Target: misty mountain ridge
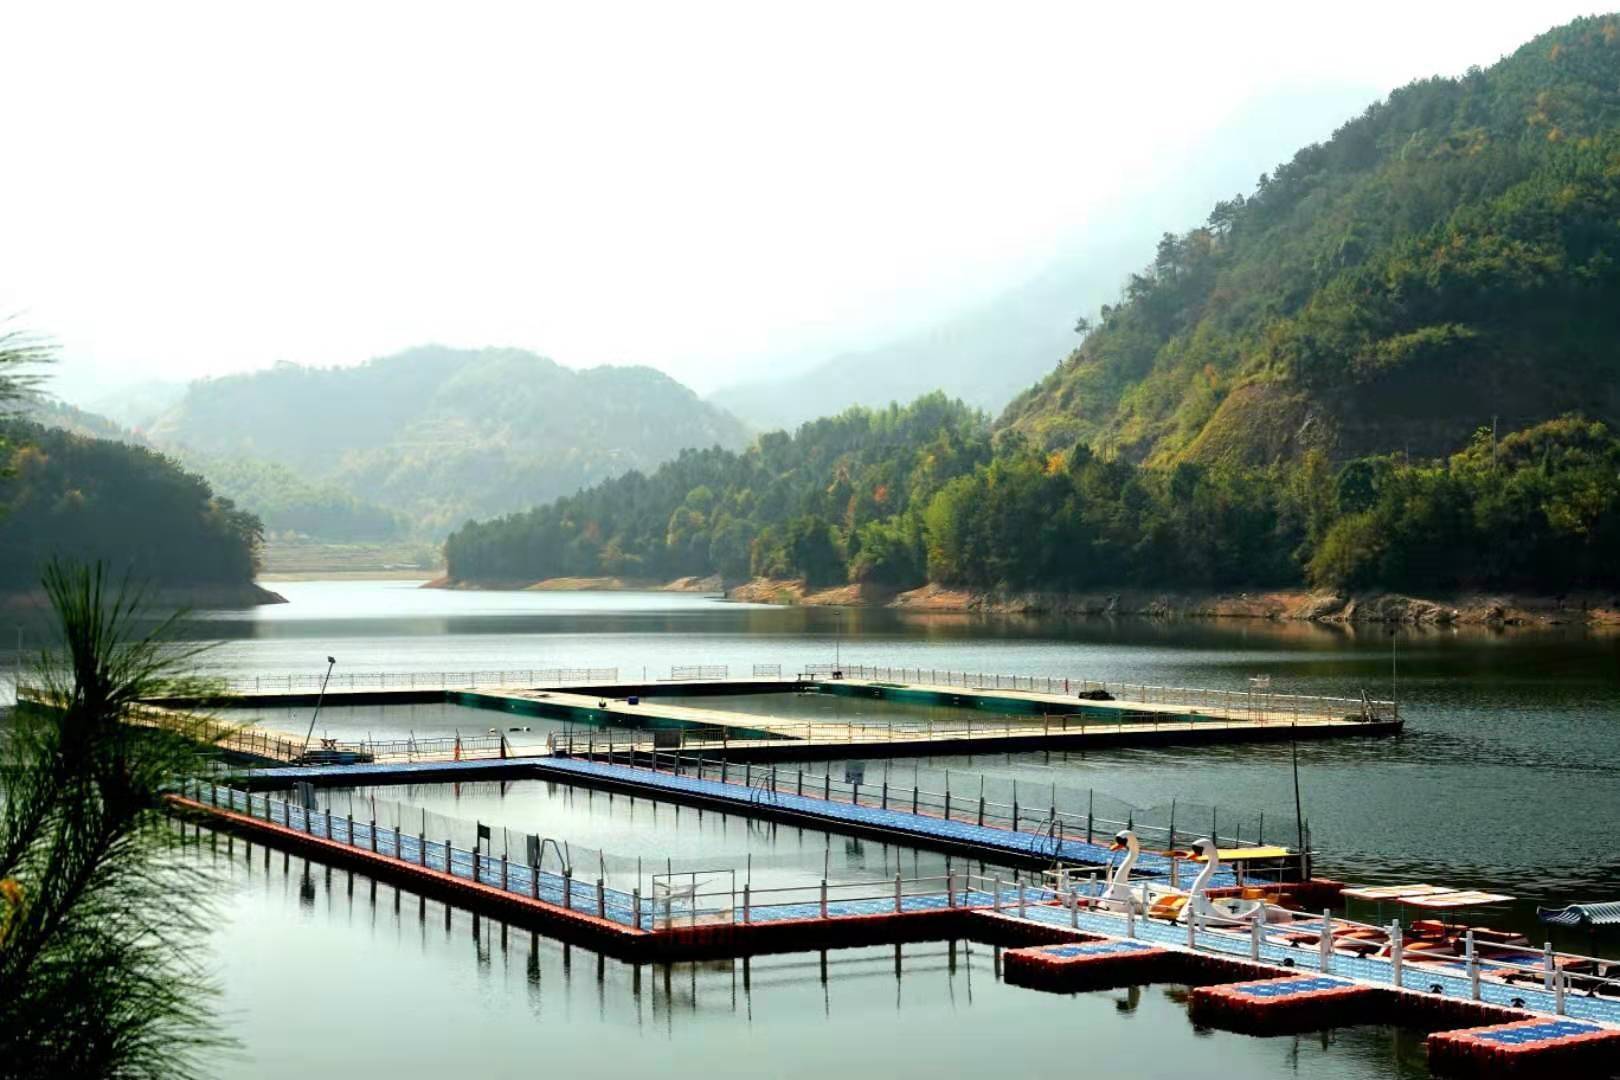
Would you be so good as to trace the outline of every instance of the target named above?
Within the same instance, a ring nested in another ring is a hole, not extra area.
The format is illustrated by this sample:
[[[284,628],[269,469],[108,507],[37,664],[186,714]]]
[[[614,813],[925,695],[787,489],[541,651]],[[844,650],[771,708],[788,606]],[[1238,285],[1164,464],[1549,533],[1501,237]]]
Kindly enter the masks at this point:
[[[200,380],[150,430],[152,440],[190,459],[249,459],[283,467],[305,478],[401,513],[422,533],[440,533],[469,516],[496,514],[552,499],[632,469],[649,469],[689,447],[741,447],[748,438],[740,422],[660,372],[644,367],[600,367],[578,371],[524,350],[499,348],[468,350],[434,345],[415,348],[352,367],[316,368],[284,363],[255,373]]]
[[[1218,198],[1253,181],[1255,175],[1304,142],[1328,133],[1345,114],[1360,108],[1373,92],[1366,87],[1311,87],[1252,101],[1197,144],[1175,148],[1153,179],[1096,216],[1095,220],[1054,246],[1063,251],[1034,276],[984,300],[970,310],[873,346],[845,351],[805,369],[722,387],[708,398],[760,430],[792,429],[809,420],[834,415],[853,404],[875,407],[909,401],[936,390],[995,414],[1075,350],[1075,320],[1111,299],[1167,225],[1201,213]]]

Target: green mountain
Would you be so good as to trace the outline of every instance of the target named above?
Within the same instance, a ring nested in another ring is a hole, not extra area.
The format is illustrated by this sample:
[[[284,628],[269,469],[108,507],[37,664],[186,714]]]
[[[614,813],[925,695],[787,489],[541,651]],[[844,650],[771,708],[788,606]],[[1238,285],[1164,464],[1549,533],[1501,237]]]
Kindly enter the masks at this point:
[[[1261,179],[1252,194],[1219,203],[1203,226],[1161,239],[1153,263],[1130,277],[1119,304],[1103,307],[1092,332],[1059,368],[1010,405],[998,423],[1050,449],[1083,443],[1130,460],[1255,463],[1296,458],[1313,448],[1339,459],[1392,450],[1427,457],[1452,452],[1482,425],[1520,428],[1575,410],[1611,423],[1620,417],[1620,55],[1620,17],[1582,18],[1532,41],[1491,68],[1409,84]]]
[[[263,372],[198,381],[150,430],[152,440],[190,460],[246,459],[278,465],[313,485],[337,489],[362,503],[397,510],[420,532],[441,534],[470,516],[498,514],[556,498],[631,469],[651,468],[689,447],[741,446],[747,437],[738,421],[659,372],[634,366],[572,370],[533,354],[513,349],[460,350],[430,345],[372,361],[357,367],[322,369],[283,364]]]
[[[260,529],[257,518],[214,495],[207,482],[150,449],[23,421],[8,421],[0,426],[0,441],[6,448],[0,463],[0,591],[26,590],[37,583],[44,563],[54,556],[107,563],[116,576],[128,572],[134,580],[158,586],[225,586],[245,589],[251,584]]]

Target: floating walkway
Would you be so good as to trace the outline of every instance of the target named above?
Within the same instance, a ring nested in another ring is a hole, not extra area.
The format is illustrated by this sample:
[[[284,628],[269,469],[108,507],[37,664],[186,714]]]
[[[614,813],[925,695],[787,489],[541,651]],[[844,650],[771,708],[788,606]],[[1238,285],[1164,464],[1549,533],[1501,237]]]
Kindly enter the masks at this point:
[[[613,728],[626,744],[667,747],[734,760],[782,761],[813,754],[878,756],[1080,749],[1088,747],[1221,743],[1397,734],[1403,725],[1394,704],[1367,698],[1342,698],[1122,684],[1049,677],[863,667],[810,670],[785,678],[779,665],[755,665],[752,676],[733,678],[726,666],[673,668],[669,680],[620,681],[617,669],[563,669],[430,675],[378,675],[341,679],[323,695],[327,705],[446,702],[584,728]],[[322,696],[316,686],[290,677],[234,681],[217,699],[165,698],[150,704],[171,711],[170,723],[186,726],[183,710],[234,704],[313,707]],[[874,703],[868,715],[854,720],[825,720],[774,713],[768,706],[746,712],[703,707],[706,697],[813,693]],[[221,746],[256,760],[291,761],[302,753],[300,740],[251,726],[217,733]],[[330,749],[415,761],[470,756],[474,747],[404,741],[388,744],[344,744]],[[942,718],[882,715],[886,704],[951,710]],[[475,752],[494,757],[506,753],[505,740],[492,735]]]
[[[491,779],[530,779],[555,781],[876,839],[883,842],[963,854],[998,864],[1046,869],[1057,863],[1105,868],[1119,857],[1098,838],[1093,822],[1055,816],[1055,807],[1005,807],[980,799],[928,793],[929,808],[925,810],[919,789],[862,784],[765,767],[736,767],[664,756],[666,769],[557,755],[499,761],[389,765],[338,765],[257,769],[240,778],[252,789],[287,789],[300,782],[323,786],[355,786]],[[1168,881],[1197,870],[1156,852],[1142,851],[1133,871],[1137,877]],[[1234,888],[1241,883],[1231,870],[1221,870],[1210,884],[1213,889]],[[1110,832],[1125,823],[1094,823]],[[693,770],[711,774],[718,770],[720,778],[692,775]]]
[[[1441,1075],[1549,1075],[1552,1068],[1599,1075],[1620,1063],[1620,1000],[1567,994],[1562,971],[1547,970],[1552,989],[1481,981],[1477,966],[1464,977],[1438,973],[1418,964],[1348,955],[1267,930],[1263,921],[1222,927],[1169,923],[1094,907],[1084,896],[951,874],[928,890],[929,879],[871,882],[742,892],[741,909],[724,895],[669,889],[650,898],[575,879],[571,867],[552,873],[368,822],[354,821],[241,790],[195,781],[173,799],[181,812],[273,845],[339,864],[521,924],[542,928],[636,963],[961,937],[1008,946],[1008,978],[1042,986],[1129,985],[1161,979],[1195,984],[1194,1015],[1246,1030],[1306,1030],[1355,1022],[1394,1022],[1428,1029],[1432,1062]],[[808,893],[810,898],[778,900],[779,893]],[[861,891],[853,897],[835,895],[839,889]]]

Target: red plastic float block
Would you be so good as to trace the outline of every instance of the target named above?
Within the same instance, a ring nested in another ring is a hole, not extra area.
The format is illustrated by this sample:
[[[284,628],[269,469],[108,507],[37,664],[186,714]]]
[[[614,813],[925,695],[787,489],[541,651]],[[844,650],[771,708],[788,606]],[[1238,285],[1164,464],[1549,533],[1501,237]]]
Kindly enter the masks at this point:
[[[1140,941],[1104,938],[1096,940],[1047,945],[1011,950],[1003,956],[1003,976],[1009,984],[1054,991],[1075,991],[1151,983],[1167,977],[1176,955],[1166,950]]]
[[[1544,1076],[1575,1077],[1612,1075],[1620,1066],[1620,1030],[1559,1016],[1475,1028],[1433,1033],[1427,1040],[1430,1069],[1437,1075],[1456,1077],[1501,1077]]]
[[[1237,1031],[1258,1034],[1282,1034],[1376,1022],[1387,1009],[1390,993],[1379,988],[1323,975],[1304,975],[1194,988],[1190,1000],[1190,1011],[1195,1022]]]

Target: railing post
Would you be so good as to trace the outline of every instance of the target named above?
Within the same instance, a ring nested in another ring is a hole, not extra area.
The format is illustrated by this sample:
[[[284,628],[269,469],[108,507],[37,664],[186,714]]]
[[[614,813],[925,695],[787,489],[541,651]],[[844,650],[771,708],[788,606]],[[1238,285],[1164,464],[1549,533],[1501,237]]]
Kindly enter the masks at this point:
[[[1252,914],[1250,929],[1250,944],[1249,953],[1251,961],[1259,962],[1261,954],[1261,945],[1264,932],[1265,917],[1265,904],[1263,900]]]
[[[1404,943],[1402,928],[1398,919],[1391,921],[1389,933],[1392,979],[1395,988],[1400,989],[1403,984]]]
[[[1475,943],[1474,929],[1469,928],[1465,935],[1465,961],[1467,966],[1470,985],[1471,1000],[1480,1001],[1480,966]]]
[[[743,921],[746,925],[751,922],[751,885],[745,882],[743,889]]]
[[[633,890],[632,897],[632,908],[633,924],[638,931],[641,927],[641,894],[639,886]]]
[[[597,917],[602,919],[606,919],[605,896],[605,886],[604,879],[599,877],[596,881]]]
[[[894,898],[896,915],[902,911],[902,876],[898,872],[895,877],[895,889]]]
[[[418,833],[419,865],[425,868],[426,864],[426,848],[425,833]]]
[[[1333,923],[1330,909],[1323,909],[1322,918],[1323,927],[1319,943],[1319,970],[1324,974],[1329,974],[1332,969],[1333,945]]]
[[[912,806],[912,813],[914,814],[918,813],[919,807],[919,787],[914,784]]]
[[[998,877],[993,880],[993,900],[992,907],[995,912],[1001,912],[1001,904],[1002,884],[1001,879]]]
[[[955,871],[950,871],[947,875],[947,893],[948,907],[956,907],[955,892]]]
[[[1560,969],[1554,978],[1555,992],[1555,1011],[1557,1015],[1566,1015],[1566,994],[1568,979],[1568,972]]]
[[[1126,902],[1126,934],[1127,938],[1135,939],[1135,907],[1133,899],[1128,898]]]
[[[445,873],[449,876],[454,877],[453,868],[453,852],[451,840],[448,836],[444,844],[444,851]]]
[[[1553,947],[1549,939],[1544,946],[1543,962],[1544,976],[1544,988],[1552,991],[1556,967]]]
[[[376,823],[375,819],[372,819],[370,823],[369,842],[371,851],[375,853],[378,849]]]
[[[887,780],[882,781],[881,796],[881,809],[887,809],[888,803],[888,785]]]
[[[1017,903],[1018,909],[1018,916],[1023,919],[1026,915],[1026,892],[1027,890],[1025,882],[1017,881],[1018,897]]]
[[[985,797],[981,794],[978,801],[978,820],[977,824],[982,827],[985,819]]]
[[[823,920],[828,918],[828,886],[825,878],[820,881],[820,916]]]
[[[824,778],[824,799],[830,802],[830,790],[831,780],[829,771]]]
[[[500,887],[503,892],[508,891],[508,859],[507,855],[503,853],[500,864]]]
[[[563,907],[567,910],[571,910],[572,892],[572,868],[564,868],[563,879],[562,893]]]

